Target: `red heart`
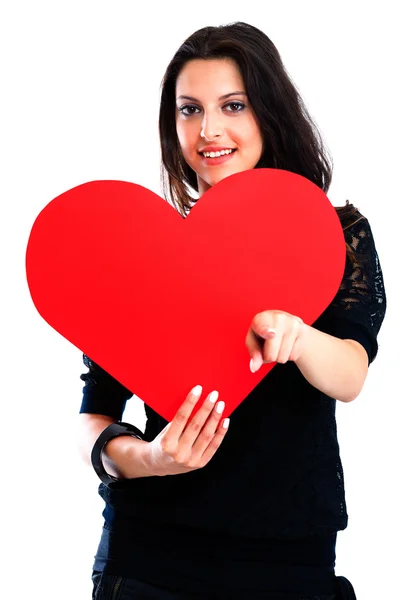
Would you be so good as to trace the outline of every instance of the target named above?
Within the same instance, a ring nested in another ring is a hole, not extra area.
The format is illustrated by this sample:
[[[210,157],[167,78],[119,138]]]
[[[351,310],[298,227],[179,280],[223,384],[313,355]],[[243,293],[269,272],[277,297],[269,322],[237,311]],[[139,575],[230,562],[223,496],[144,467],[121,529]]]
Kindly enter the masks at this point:
[[[185,219],[164,200],[140,185],[119,181],[93,181],[78,186],[53,199],[39,214],[31,230],[26,255],[27,280],[33,301],[40,314],[51,326],[170,422],[192,386],[201,383],[205,394],[216,388],[227,405],[223,416],[229,416],[276,363],[265,365],[255,374],[251,373],[245,339],[253,317],[259,312],[272,309],[285,311],[298,316],[310,326],[332,301],[342,280],[345,263],[345,246],[342,228],[336,211],[323,191],[304,177],[283,170],[255,169],[227,176],[203,195]]]

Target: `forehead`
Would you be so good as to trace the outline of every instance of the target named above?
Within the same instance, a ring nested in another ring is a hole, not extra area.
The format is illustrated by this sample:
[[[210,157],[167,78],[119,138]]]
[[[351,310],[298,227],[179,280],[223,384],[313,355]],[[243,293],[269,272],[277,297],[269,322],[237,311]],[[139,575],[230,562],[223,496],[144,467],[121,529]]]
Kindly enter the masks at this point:
[[[176,96],[183,94],[199,97],[208,93],[212,94],[217,93],[221,95],[232,91],[241,89],[245,92],[242,76],[235,62],[229,59],[214,59],[210,60],[200,59],[194,59],[186,63],[180,72],[176,84]]]

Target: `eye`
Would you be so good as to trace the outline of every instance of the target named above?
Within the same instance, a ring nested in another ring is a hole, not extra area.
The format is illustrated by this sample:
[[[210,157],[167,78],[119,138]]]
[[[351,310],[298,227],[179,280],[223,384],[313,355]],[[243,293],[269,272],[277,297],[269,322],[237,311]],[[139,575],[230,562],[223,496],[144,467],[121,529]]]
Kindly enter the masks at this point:
[[[245,105],[243,103],[239,102],[231,102],[227,104],[222,108],[225,108],[229,106],[231,107],[233,106],[237,107],[237,110],[229,110],[226,112],[230,112],[233,114],[241,112],[245,109]],[[201,110],[196,107],[197,106],[191,105],[184,105],[178,109],[181,114],[188,117],[196,113],[192,112],[188,112],[190,113],[184,112],[192,109],[197,110]]]
[[[227,112],[233,112],[237,113],[238,112],[242,112],[242,111],[245,107],[245,105],[239,102],[231,102],[228,104],[224,106],[234,106],[239,107],[240,110],[230,111]]]
[[[184,112],[185,110],[192,109],[196,109],[198,108],[192,105],[186,105],[182,107],[181,107],[178,109],[180,113],[186,116],[189,116],[194,113],[192,113],[186,114],[188,113]]]

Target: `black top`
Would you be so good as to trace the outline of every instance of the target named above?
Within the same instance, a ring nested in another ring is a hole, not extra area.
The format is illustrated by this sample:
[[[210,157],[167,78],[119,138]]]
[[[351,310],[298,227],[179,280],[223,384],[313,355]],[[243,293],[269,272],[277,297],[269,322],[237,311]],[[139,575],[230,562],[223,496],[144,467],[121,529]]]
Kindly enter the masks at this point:
[[[150,553],[164,532],[171,546],[167,555],[174,556],[174,538],[176,550],[187,543],[192,545],[196,534],[196,546],[202,540],[217,553],[248,556],[265,551],[270,543],[280,544],[284,554],[295,547],[314,564],[313,554],[323,556],[326,549],[328,557],[326,564],[332,564],[332,544],[337,532],[346,528],[348,518],[346,509],[343,474],[338,445],[335,416],[336,400],[327,396],[308,383],[293,361],[277,364],[238,407],[231,414],[228,432],[213,458],[204,468],[184,474],[122,480],[107,487],[101,483],[98,492],[106,503],[104,514],[107,530],[121,533],[125,540],[147,540]],[[369,222],[359,213],[355,222],[344,228],[345,239],[363,260],[351,261],[347,255],[343,281],[333,301],[312,327],[342,339],[355,339],[365,348],[370,363],[375,359],[378,349],[377,338],[386,310],[386,299],[381,269]],[[80,377],[85,382],[81,412],[104,414],[121,421],[126,402],[134,394],[84,355],[84,363],[90,370]],[[97,568],[108,567],[116,572],[121,568],[133,574],[139,558],[115,553],[104,561],[98,559]],[[147,421],[143,439],[151,442],[168,422],[145,404]],[[265,562],[260,565],[265,573]],[[166,556],[159,559],[165,564]]]

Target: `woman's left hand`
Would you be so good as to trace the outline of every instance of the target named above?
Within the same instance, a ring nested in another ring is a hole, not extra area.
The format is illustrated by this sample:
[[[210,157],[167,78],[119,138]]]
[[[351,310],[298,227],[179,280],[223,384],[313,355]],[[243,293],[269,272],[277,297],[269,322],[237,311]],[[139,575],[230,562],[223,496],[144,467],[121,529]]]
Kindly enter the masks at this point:
[[[250,365],[251,372],[256,372],[263,364],[272,362],[285,363],[289,360],[294,361],[298,360],[303,350],[308,325],[303,322],[301,318],[283,311],[275,310],[266,310],[256,315],[253,319],[249,330],[246,337],[246,344],[251,358]]]

